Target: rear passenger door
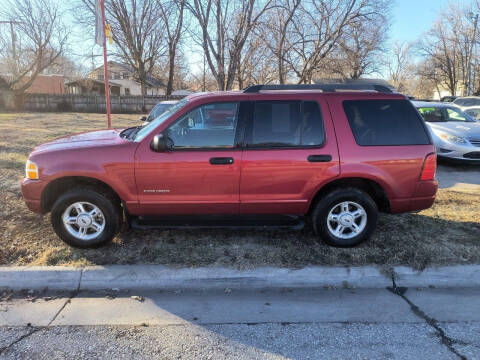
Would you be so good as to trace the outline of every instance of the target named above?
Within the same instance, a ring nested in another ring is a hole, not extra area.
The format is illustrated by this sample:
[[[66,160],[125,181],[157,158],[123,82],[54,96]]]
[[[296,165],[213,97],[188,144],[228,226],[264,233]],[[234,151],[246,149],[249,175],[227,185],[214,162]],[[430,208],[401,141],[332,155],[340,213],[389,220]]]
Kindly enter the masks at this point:
[[[321,185],[339,174],[339,160],[334,131],[328,109],[323,99],[311,98],[307,100],[297,99],[253,101],[249,103],[250,111],[245,130],[243,159],[242,160],[240,187],[240,213],[247,214],[275,213],[280,214],[302,214],[308,209],[310,199]]]

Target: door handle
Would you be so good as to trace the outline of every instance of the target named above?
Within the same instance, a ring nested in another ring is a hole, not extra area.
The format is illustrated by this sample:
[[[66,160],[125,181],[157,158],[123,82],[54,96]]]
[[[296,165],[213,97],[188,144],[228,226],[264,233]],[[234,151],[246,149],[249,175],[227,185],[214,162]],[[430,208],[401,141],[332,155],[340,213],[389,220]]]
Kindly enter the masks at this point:
[[[309,155],[307,159],[308,159],[309,162],[329,162],[332,160],[332,156],[327,154],[323,154],[325,155]]]
[[[231,157],[212,157],[214,158],[210,158],[210,164],[215,165],[229,165],[234,163],[234,159]]]

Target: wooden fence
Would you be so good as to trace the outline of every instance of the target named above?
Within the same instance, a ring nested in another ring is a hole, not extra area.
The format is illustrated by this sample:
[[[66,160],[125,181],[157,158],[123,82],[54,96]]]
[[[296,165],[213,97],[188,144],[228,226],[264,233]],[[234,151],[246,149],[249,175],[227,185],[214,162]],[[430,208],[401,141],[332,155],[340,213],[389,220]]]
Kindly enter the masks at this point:
[[[81,112],[102,113],[106,113],[105,104],[105,96],[100,96],[72,95],[68,94],[64,95],[38,94],[25,94],[22,101],[17,101],[18,110],[37,112]],[[185,96],[116,96],[111,96],[111,109],[112,113],[148,113],[158,102],[166,100],[179,100]]]

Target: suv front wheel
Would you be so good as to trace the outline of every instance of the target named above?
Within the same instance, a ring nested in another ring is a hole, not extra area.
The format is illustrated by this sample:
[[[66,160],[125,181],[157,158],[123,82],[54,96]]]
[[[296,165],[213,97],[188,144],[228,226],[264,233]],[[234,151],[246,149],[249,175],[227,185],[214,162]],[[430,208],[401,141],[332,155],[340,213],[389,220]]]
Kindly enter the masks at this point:
[[[357,245],[370,237],[376,226],[378,211],[376,204],[368,194],[356,188],[339,188],[330,192],[317,203],[312,214],[312,222],[315,233],[321,237],[324,241],[330,245],[338,247],[351,247]]]
[[[122,217],[121,207],[115,199],[90,188],[78,188],[67,192],[60,196],[53,206],[51,214],[51,222],[56,233],[63,241],[72,246],[80,248],[84,248],[95,247],[111,240],[119,231],[121,223]]]

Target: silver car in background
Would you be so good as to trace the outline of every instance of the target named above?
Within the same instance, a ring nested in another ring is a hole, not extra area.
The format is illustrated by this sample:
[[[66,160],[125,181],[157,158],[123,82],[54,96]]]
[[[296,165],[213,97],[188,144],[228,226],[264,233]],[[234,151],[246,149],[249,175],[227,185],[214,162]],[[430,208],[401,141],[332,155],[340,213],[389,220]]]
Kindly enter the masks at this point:
[[[480,106],[480,97],[476,96],[470,96],[466,97],[457,97],[452,103],[457,106],[463,110],[466,108],[476,106]]]
[[[418,110],[425,120],[435,145],[438,157],[469,162],[480,162],[480,123],[460,110],[457,106],[447,103],[429,102],[411,101]]]
[[[473,107],[468,107],[463,109],[464,112],[472,117],[476,120],[479,121],[480,119],[480,106],[471,106]]]

